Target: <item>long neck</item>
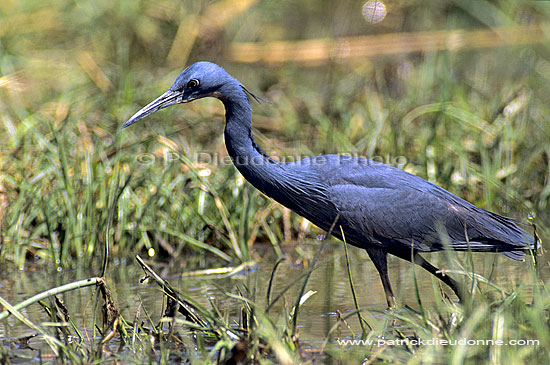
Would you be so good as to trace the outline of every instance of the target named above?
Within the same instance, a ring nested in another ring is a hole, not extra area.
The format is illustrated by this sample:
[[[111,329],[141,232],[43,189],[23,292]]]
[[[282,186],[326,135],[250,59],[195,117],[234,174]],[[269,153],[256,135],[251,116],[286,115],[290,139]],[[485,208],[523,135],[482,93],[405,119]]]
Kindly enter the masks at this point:
[[[233,88],[229,90],[224,90],[223,95],[220,99],[224,103],[226,111],[226,122],[224,136],[227,150],[235,165],[245,178],[261,191],[269,195],[270,187],[277,179],[277,174],[281,172],[282,166],[273,160],[257,145],[252,136],[251,121],[251,108],[246,95],[244,91],[240,85],[229,85]]]
[[[258,159],[258,162],[265,160],[273,162],[256,143],[252,136],[251,121],[251,109],[247,98],[243,90],[241,95],[222,99],[225,106],[226,112],[225,140],[228,153],[236,164],[245,159]]]
[[[276,162],[263,152],[253,139],[251,127],[251,109],[246,95],[239,83],[237,88],[226,90],[219,97],[225,105],[226,111],[225,141],[227,150],[235,165],[247,181],[263,193],[322,227],[328,230],[322,215],[318,217],[319,213],[336,215],[335,207],[329,202],[326,189],[328,188],[314,168],[303,165],[297,165]]]

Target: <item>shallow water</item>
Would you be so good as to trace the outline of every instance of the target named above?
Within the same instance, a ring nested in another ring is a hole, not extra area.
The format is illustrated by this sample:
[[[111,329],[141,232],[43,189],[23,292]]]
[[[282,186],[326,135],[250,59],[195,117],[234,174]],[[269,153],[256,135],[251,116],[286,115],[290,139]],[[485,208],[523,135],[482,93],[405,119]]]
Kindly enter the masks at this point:
[[[347,272],[344,248],[342,242],[329,242],[325,246],[317,267],[313,272],[305,289],[317,292],[301,307],[298,322],[300,343],[304,348],[319,349],[336,321],[337,311],[344,316],[355,309]],[[167,263],[152,262],[152,267],[178,289],[208,307],[210,299],[218,306],[222,314],[238,322],[241,305],[238,301],[227,296],[227,292],[235,294],[248,290],[251,298],[265,309],[267,286],[276,258],[270,246],[257,246],[255,264],[248,269],[230,277],[222,275],[182,275],[183,258]],[[107,283],[122,314],[128,321],[133,321],[140,302],[156,324],[161,317],[164,301],[156,284],[140,284],[140,279],[144,276],[138,264],[129,259],[126,263],[112,264],[107,275]],[[96,275],[100,271],[87,268],[70,270],[54,274],[30,265],[23,272],[0,268],[0,296],[12,304],[17,303],[30,296],[53,287]],[[292,243],[285,247],[288,257],[277,270],[272,293],[272,299],[291,282],[297,282],[272,309],[270,313],[274,318],[285,318],[279,313],[290,308],[296,299],[302,280],[296,280],[307,271],[313,257],[321,246],[319,242],[299,244],[300,256]],[[378,274],[364,251],[353,247],[349,247],[352,275],[360,306],[366,308],[363,314],[367,321],[383,316],[380,312],[386,308],[386,301]],[[473,263],[476,273],[488,278],[495,284],[507,290],[520,286],[522,295],[530,296],[531,263],[514,261],[501,255],[480,253],[473,255]],[[62,295],[72,317],[85,336],[92,336],[94,304],[93,288],[87,288]],[[417,308],[418,304],[414,288],[412,264],[390,256],[389,263],[390,277],[398,302]],[[423,306],[433,306],[437,299],[437,289],[439,282],[417,266],[415,272]],[[11,316],[7,321],[0,322],[0,339],[15,338],[36,333]],[[21,311],[26,317],[38,324],[50,321],[42,308],[35,304]],[[452,267],[443,253],[424,255],[427,259],[440,269]],[[348,337],[361,332],[356,316],[351,316],[348,321],[353,331],[342,327],[341,337]],[[540,278],[545,281],[550,278],[549,256],[539,257]],[[15,353],[24,357],[20,361],[37,360],[38,352],[27,349],[16,349]],[[30,340],[31,347],[50,353],[48,346],[38,336]],[[467,269],[471,270],[471,263],[466,254],[455,255]],[[110,351],[116,352],[118,344],[115,339],[111,345]],[[445,286],[444,291],[450,295],[451,291]],[[194,271],[186,268],[186,273]]]

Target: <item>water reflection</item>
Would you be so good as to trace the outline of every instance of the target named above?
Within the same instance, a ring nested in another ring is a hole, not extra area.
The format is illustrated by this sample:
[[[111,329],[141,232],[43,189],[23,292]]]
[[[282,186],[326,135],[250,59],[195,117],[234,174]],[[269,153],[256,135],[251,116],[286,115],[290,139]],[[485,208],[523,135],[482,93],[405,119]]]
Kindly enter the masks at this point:
[[[317,291],[301,309],[298,322],[300,341],[306,347],[319,347],[336,321],[336,313],[348,314],[355,309],[349,283],[344,250],[341,241],[326,244],[317,268],[313,271],[306,290]],[[225,293],[245,293],[262,308],[266,307],[267,286],[276,257],[269,246],[257,246],[257,264],[252,269],[233,276],[182,276],[182,267],[187,266],[185,262],[157,263],[153,265],[176,288],[208,307],[211,300],[218,306],[222,315],[227,315],[236,322],[240,321],[241,302],[228,297]],[[143,273],[137,264],[130,263],[126,265],[111,265],[107,279],[107,283],[124,317],[132,322],[135,317],[140,302],[155,324],[163,313],[163,299],[156,284],[139,284]],[[87,277],[94,276],[100,270],[82,269],[53,274],[43,270],[31,267],[23,271],[15,271],[4,268],[0,272],[0,296],[13,304],[41,291]],[[377,272],[363,250],[350,247],[351,270],[360,306],[366,308],[364,315],[368,321],[381,316],[380,312],[386,308],[384,292]],[[473,263],[476,273],[491,279],[491,282],[507,290],[520,286],[522,295],[530,296],[530,263],[513,261],[497,254],[473,254]],[[272,298],[285,289],[289,283],[302,281],[297,279],[306,272],[313,256],[320,246],[318,242],[300,245],[301,256],[297,255],[292,245],[285,246],[290,257],[280,265],[274,281]],[[62,295],[72,317],[87,336],[92,336],[94,305],[93,288],[87,288]],[[389,263],[390,276],[398,302],[418,308],[414,287],[412,264],[390,256]],[[435,305],[439,282],[417,266],[415,272],[423,305],[430,306]],[[0,338],[15,338],[33,333],[11,315],[8,320],[0,323]],[[280,314],[289,309],[296,299],[300,285],[294,285],[269,312],[275,318],[286,318]],[[49,321],[43,309],[36,304],[21,310],[25,316],[36,323]],[[449,268],[444,253],[425,255],[436,267]],[[550,277],[547,255],[539,258],[540,278],[544,281]],[[361,330],[354,315],[348,321],[354,334]],[[465,254],[459,254],[458,259],[470,270],[470,262]],[[349,329],[343,327],[341,335],[348,336],[352,334]],[[451,290],[443,286],[445,293],[452,295]],[[34,348],[40,345],[40,340],[35,340]],[[487,286],[481,285],[482,290],[487,290]]]

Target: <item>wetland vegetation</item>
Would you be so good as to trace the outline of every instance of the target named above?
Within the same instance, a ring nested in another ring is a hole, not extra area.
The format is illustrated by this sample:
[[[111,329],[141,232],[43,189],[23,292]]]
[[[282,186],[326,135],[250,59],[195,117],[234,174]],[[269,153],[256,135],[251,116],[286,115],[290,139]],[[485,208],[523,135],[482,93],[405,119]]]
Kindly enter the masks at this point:
[[[58,1],[0,1],[0,310],[0,336],[0,362],[104,362],[199,363],[251,361],[261,363],[333,362],[338,363],[548,363],[550,350],[549,258],[543,249],[537,257],[518,263],[495,254],[437,253],[429,258],[470,287],[471,297],[463,303],[426,274],[397,259],[389,262],[399,304],[395,311],[386,311],[384,294],[374,268],[361,250],[324,239],[324,232],[254,190],[228,162],[223,141],[223,106],[217,101],[208,99],[158,112],[136,128],[120,131],[123,121],[166,89],[185,66],[200,59],[217,62],[268,103],[253,104],[254,136],[271,156],[286,160],[326,153],[343,153],[366,156],[410,171],[485,209],[535,224],[544,246],[550,235],[550,54],[549,49],[550,9],[545,1],[386,1],[386,18],[374,24],[364,17],[361,2],[315,1],[195,0],[150,2],[130,0]],[[29,297],[60,287],[67,291],[26,306],[16,307]],[[342,344],[342,339],[366,342]]]

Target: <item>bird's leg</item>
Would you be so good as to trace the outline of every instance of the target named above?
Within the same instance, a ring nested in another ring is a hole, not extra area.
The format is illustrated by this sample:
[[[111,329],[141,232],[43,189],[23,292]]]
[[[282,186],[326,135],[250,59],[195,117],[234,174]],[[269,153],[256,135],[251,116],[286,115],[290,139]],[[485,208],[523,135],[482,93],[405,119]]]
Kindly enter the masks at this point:
[[[465,294],[463,286],[455,280],[448,276],[440,272],[439,269],[432,265],[419,254],[415,252],[414,257],[415,263],[419,265],[426,270],[449,286],[457,296],[462,303],[465,298]]]
[[[389,308],[394,308],[396,303],[395,302],[395,298],[392,290],[391,285],[388,274],[387,265],[387,256],[386,252],[379,248],[375,247],[369,247],[365,249],[375,266],[379,273],[385,293],[387,302]]]
[[[463,286],[455,280],[448,276],[440,272],[438,268],[437,268],[431,264],[420,255],[417,251],[413,251],[414,263],[420,266],[433,275],[442,281],[450,287],[457,296],[461,302],[462,302],[465,297],[465,292]],[[393,254],[398,257],[407,261],[411,262],[411,257],[410,252],[406,253],[403,251],[389,251]]]

